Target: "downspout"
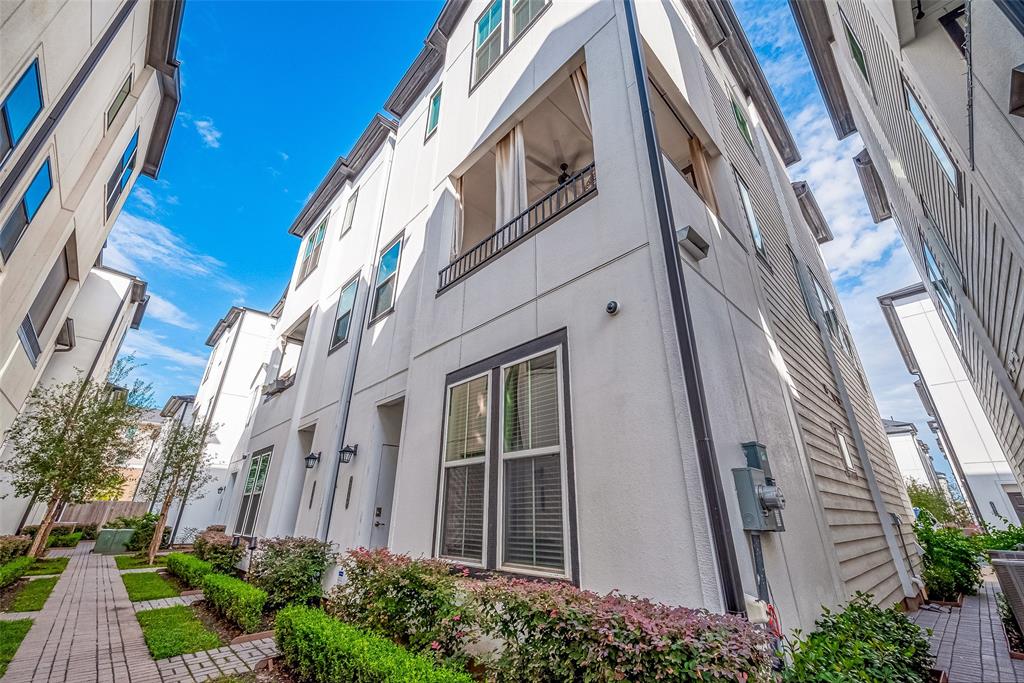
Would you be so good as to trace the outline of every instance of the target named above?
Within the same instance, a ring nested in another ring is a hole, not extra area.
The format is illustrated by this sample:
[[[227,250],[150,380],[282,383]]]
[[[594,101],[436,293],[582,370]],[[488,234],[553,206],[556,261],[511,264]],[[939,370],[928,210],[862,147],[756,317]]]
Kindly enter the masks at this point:
[[[205,452],[206,440],[211,425],[210,421],[215,413],[217,406],[238,339],[241,334],[241,329],[246,311],[242,310],[236,322],[237,327],[226,359],[224,363],[224,370],[221,377],[208,414],[206,423],[204,426],[202,443]],[[174,543],[192,485],[199,463],[197,463],[190,473],[171,535],[170,544]]]
[[[390,147],[384,186],[382,193],[378,222],[366,291],[363,298],[363,306],[359,316],[353,315],[352,321],[358,321],[358,331],[351,347],[351,360],[348,365],[343,386],[339,410],[339,423],[337,440],[333,455],[335,460],[330,482],[327,501],[318,526],[318,536],[321,541],[328,541],[341,466],[340,451],[344,446],[362,340],[366,328],[367,316],[373,291],[374,275],[373,271],[383,225],[384,212],[387,202],[394,155],[394,137],[389,135],[388,143]]]
[[[628,35],[653,187],[675,327],[694,436],[725,610],[730,613],[745,613],[744,592],[716,454],[711,434],[707,404],[699,362],[692,316],[678,248],[662,160],[649,98],[646,68],[640,44],[638,25],[633,0],[623,0]]]

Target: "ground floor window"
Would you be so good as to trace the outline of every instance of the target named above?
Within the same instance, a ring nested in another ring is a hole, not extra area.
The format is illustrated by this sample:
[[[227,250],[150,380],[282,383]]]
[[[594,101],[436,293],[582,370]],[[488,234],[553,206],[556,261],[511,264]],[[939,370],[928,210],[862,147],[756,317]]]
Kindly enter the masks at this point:
[[[250,458],[248,471],[238,516],[233,533],[249,536],[253,534],[256,518],[259,508],[270,464],[273,448],[271,447],[252,454]]]
[[[569,545],[569,487],[563,346],[548,347],[516,358],[501,354],[489,368],[487,360],[471,369],[474,374],[457,373],[446,389],[445,422],[438,509],[438,556],[483,568],[567,576],[571,573]]]

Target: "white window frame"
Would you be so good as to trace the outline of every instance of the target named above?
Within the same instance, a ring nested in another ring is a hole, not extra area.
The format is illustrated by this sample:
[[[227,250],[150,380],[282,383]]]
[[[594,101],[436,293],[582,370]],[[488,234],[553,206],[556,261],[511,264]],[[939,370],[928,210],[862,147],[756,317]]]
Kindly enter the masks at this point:
[[[733,168],[741,207],[755,251],[763,260],[767,261],[764,234],[759,222],[749,187],[738,170]]]
[[[357,204],[359,193],[359,187],[356,187],[347,200],[340,233],[339,238],[343,237],[352,229],[354,222],[354,216]]]
[[[920,99],[905,80],[901,78],[901,85],[904,96],[904,104],[916,127],[924,139],[932,155],[939,165],[943,175],[953,188],[958,198],[961,194],[961,171],[951,151],[941,137],[931,118],[926,111]]]
[[[517,35],[512,36],[513,5],[517,5],[517,0],[497,0],[489,2],[473,23],[470,90],[480,83],[486,75],[490,73],[512,46],[519,41],[546,11],[551,4],[553,0],[545,0],[544,5],[521,30]],[[476,44],[477,36],[477,28],[482,18],[489,13],[496,1],[502,4],[500,25],[490,33],[487,39],[479,45]],[[480,72],[477,67],[480,49],[495,39],[499,41],[499,50],[498,55],[484,71]]]
[[[488,518],[490,495],[490,476],[491,436],[493,427],[492,394],[494,390],[492,378],[492,369],[489,368],[477,374],[445,385],[444,417],[442,425],[442,453],[441,468],[437,506],[438,511],[435,536],[436,540],[434,556],[442,560],[480,569],[486,568],[489,538],[488,527]],[[443,534],[444,526],[444,510],[446,482],[446,470],[452,467],[469,466],[483,462],[484,467],[483,521],[481,555],[480,562],[474,562],[461,558],[447,556],[442,553],[444,542]],[[484,455],[451,462],[447,461],[448,429],[451,395],[454,388],[471,382],[482,377],[487,379],[487,390],[485,446]]]
[[[565,420],[565,408],[563,376],[563,358],[561,344],[517,359],[499,366],[499,387],[498,452],[497,463],[499,470],[497,480],[497,548],[495,562],[497,570],[526,575],[571,579],[571,561],[569,526],[569,507]],[[515,564],[505,564],[504,559],[504,499],[505,461],[554,454],[558,453],[561,489],[563,564],[562,570],[546,569]],[[504,411],[505,369],[555,352],[558,408],[559,412],[559,443],[557,447],[547,447],[504,453]]]
[[[836,443],[840,450],[840,454],[843,459],[845,467],[848,473],[856,473],[856,467],[844,431],[837,425],[833,423],[833,429],[836,439]]]
[[[317,227],[310,231],[308,239],[303,243],[304,247],[300,251],[300,257],[298,277],[296,288],[300,285],[315,271],[318,266],[320,255],[330,215],[329,213],[322,221],[316,224]],[[307,262],[312,259],[312,264],[307,269]]]
[[[443,83],[435,89],[428,100],[428,106],[426,118],[426,130],[424,140],[428,139],[435,133],[439,126],[440,118],[440,110],[443,87]],[[433,122],[433,126],[431,126],[431,117],[435,100],[438,100],[437,118]]]

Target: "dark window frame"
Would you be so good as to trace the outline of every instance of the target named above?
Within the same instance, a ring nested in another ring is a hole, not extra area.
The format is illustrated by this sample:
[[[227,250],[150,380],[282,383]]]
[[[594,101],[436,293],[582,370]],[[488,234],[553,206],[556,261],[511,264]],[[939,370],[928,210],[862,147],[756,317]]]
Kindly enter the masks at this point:
[[[487,546],[484,552],[484,567],[478,569],[485,572],[530,577],[538,580],[560,582],[569,581],[576,586],[580,586],[580,562],[575,481],[575,457],[573,441],[572,395],[569,370],[570,360],[567,328],[562,328],[449,373],[445,378],[445,399],[442,406],[435,513],[432,555],[439,558],[444,455],[449,388],[489,372],[488,435],[484,539]],[[506,567],[502,569],[498,557],[498,484],[500,457],[499,447],[500,428],[492,428],[494,417],[501,414],[501,376],[506,367],[555,349],[559,349],[558,353],[562,431],[564,442],[561,446],[565,488],[563,495],[567,521],[567,544],[564,548],[565,574]]]
[[[405,236],[404,231],[390,241],[379,253],[374,267],[374,283],[369,304],[369,319],[366,327],[370,327],[391,314],[395,309],[398,297],[398,279],[401,269],[402,256],[404,252]],[[380,269],[385,254],[397,245],[399,245],[398,259],[393,273],[379,281]],[[383,285],[392,278],[394,279],[394,287],[391,302],[385,310],[375,311],[378,292]]]
[[[741,211],[747,224],[748,230],[756,254],[767,267],[771,267],[767,259],[767,253],[764,233],[757,219],[757,212],[752,197],[750,188],[737,168],[733,167],[734,174]],[[749,213],[744,200],[745,195],[749,203]]]
[[[19,143],[23,140],[46,108],[45,94],[42,85],[42,79],[39,58],[35,56],[0,102],[0,134],[7,149],[0,153],[0,168],[12,156]],[[14,137],[9,118],[8,109],[8,102],[12,93],[18,88],[29,74],[34,69],[36,86],[39,102],[39,107],[26,124],[24,129],[18,137]]]
[[[426,116],[426,129],[424,138],[424,142],[430,139],[436,132],[439,127],[440,121],[440,109],[443,90],[443,83],[437,86],[428,98],[428,102]],[[437,118],[434,122],[433,128],[430,126],[434,100],[438,98],[438,105]]]
[[[354,224],[355,214],[358,204],[358,200],[360,188],[358,185],[349,196],[346,202],[344,213],[342,215],[342,223],[339,236],[339,240],[346,235],[352,228]]]
[[[249,463],[246,475],[242,482],[242,492],[238,513],[233,529],[235,535],[254,536],[256,525],[266,489],[266,482],[269,478],[270,469],[273,463],[274,445],[252,452],[249,456]],[[260,475],[260,471],[253,469],[259,459],[261,468],[264,458],[267,463],[260,484],[256,482]],[[258,498],[255,509],[252,508],[252,499],[257,493],[255,489],[259,486]],[[253,488],[247,493],[249,477],[253,476]],[[247,520],[252,524],[246,524]],[[245,500],[248,495],[249,501]],[[248,533],[245,531],[248,526]]]
[[[943,172],[942,174],[953,188],[958,201],[963,202],[963,196],[964,174],[959,164],[926,110],[920,98],[903,75],[901,75],[902,98],[904,106],[918,132],[924,139],[928,148]],[[916,104],[936,141],[953,169],[955,177],[951,179],[946,172],[941,158],[932,144],[928,135],[915,115],[911,103],[911,97]]]
[[[867,84],[872,95],[872,99],[877,101],[873,79],[871,75],[871,70],[863,44],[845,13],[840,6],[839,13],[846,39],[847,47],[851,58]],[[853,47],[855,47],[861,58],[859,61]]]
[[[120,113],[131,94],[131,90],[134,85],[133,71],[129,71],[121,86],[115,94],[113,99],[105,112],[105,131],[109,130],[114,121]]]
[[[338,302],[335,307],[335,313],[331,329],[331,334],[328,351],[328,355],[348,343],[353,326],[358,300],[360,275],[356,274],[343,284],[339,291],[339,297]],[[336,333],[339,316],[340,305],[344,297],[345,291],[351,286],[355,286],[355,290],[352,306],[349,312],[350,318],[346,332],[345,338],[340,341],[336,341]]]
[[[104,208],[105,210],[104,219],[107,223],[115,214],[114,210],[125,189],[129,185],[138,165],[140,137],[140,129],[136,128],[127,145],[122,152],[117,163],[104,186],[105,196]]]
[[[10,231],[17,231],[17,236],[13,239],[6,253],[0,248],[0,263],[7,264],[21,240],[27,232],[32,221],[53,190],[53,176],[51,160],[48,155],[33,175],[19,201],[13,205],[13,209],[0,228],[0,234]],[[39,178],[45,168],[48,185],[46,192],[42,196],[32,212],[27,202],[29,190]]]

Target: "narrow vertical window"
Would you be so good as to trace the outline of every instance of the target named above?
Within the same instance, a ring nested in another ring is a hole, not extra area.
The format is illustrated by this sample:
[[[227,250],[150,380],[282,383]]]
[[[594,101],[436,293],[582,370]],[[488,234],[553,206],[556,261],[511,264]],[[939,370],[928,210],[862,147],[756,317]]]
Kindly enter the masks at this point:
[[[487,73],[500,56],[502,52],[503,13],[504,15],[503,0],[495,0],[477,21],[475,29],[475,57],[474,80],[478,80]]]
[[[565,569],[565,535],[562,474],[561,417],[557,354],[553,351],[504,368],[502,375],[502,432],[501,436],[502,498],[502,564],[562,573]]]
[[[838,446],[845,465],[846,469],[851,472],[855,471],[855,467],[845,434],[838,426],[832,425],[836,436]]]
[[[70,279],[70,266],[66,247],[60,254],[52,266],[35,297],[19,329],[19,337],[33,365],[41,354],[41,346],[39,339],[43,329],[48,322],[56,307]]]
[[[839,319],[838,312],[831,297],[817,279],[818,278],[812,276],[817,297],[820,306],[821,306],[824,319],[830,334],[839,344],[843,349],[849,353],[852,349],[848,336],[844,327]]]
[[[334,349],[348,340],[349,333],[358,286],[358,277],[346,285],[340,293],[332,335],[330,350]]]
[[[359,190],[357,187],[349,198],[346,206],[341,229],[341,236],[344,236],[353,226],[355,210],[357,205]]]
[[[0,254],[6,263],[9,258],[52,188],[52,178],[49,158],[47,158],[37,171],[21,199],[13,208],[11,215],[7,218],[0,230]]]
[[[871,85],[871,80],[865,54],[860,42],[845,16],[840,12],[844,30],[852,57],[859,70],[866,81]]]
[[[301,284],[317,266],[328,221],[326,216],[316,229],[309,234],[302,256],[298,284]]]
[[[426,136],[429,137],[438,127],[440,111],[442,90],[439,86],[430,99],[428,110]]]
[[[488,437],[489,380],[487,374],[451,387],[448,391],[443,462],[440,556],[461,561],[483,564],[486,479],[486,464]]]
[[[732,107],[738,130],[740,131],[744,139],[753,152],[754,147],[751,130],[745,114],[738,104],[732,99]]]
[[[942,272],[936,259],[927,242],[922,239],[923,251],[927,275],[939,301],[941,310],[954,333],[958,332],[958,324],[957,303],[952,289]]]
[[[137,129],[122,154],[108,179],[106,186],[106,217],[108,221],[113,214],[114,209],[125,188],[129,183],[137,162],[137,151],[139,139],[139,130]]]
[[[959,190],[959,171],[949,152],[941,141],[936,130],[925,113],[920,103],[904,81],[903,86],[906,104],[916,124],[949,181],[955,189]]]
[[[42,90],[39,76],[38,61],[33,61],[0,105],[0,161],[4,160],[8,154],[24,136],[42,110]]]
[[[765,252],[763,237],[752,202],[748,188],[740,175],[735,173],[744,212],[752,238],[755,248],[759,254],[764,258]]]
[[[129,74],[114,98],[106,114],[106,127],[109,129],[130,94],[132,85],[132,75]]]
[[[397,286],[397,277],[400,259],[402,242],[401,236],[382,252],[377,273],[371,318],[371,322],[391,311],[395,302]]]

